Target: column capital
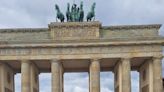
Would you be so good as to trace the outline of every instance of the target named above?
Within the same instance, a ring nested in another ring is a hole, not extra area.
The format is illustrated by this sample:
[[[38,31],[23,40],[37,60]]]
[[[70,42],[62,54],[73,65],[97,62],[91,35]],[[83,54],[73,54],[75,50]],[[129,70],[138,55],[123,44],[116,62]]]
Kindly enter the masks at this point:
[[[53,58],[52,60],[51,58],[51,63],[54,62],[59,63],[60,59]]]
[[[128,61],[133,57],[121,57],[121,61]]]
[[[23,62],[29,62],[29,60],[27,59],[23,59],[19,61]]]
[[[94,58],[89,60],[93,61],[92,62],[96,61],[99,62],[101,58]]]

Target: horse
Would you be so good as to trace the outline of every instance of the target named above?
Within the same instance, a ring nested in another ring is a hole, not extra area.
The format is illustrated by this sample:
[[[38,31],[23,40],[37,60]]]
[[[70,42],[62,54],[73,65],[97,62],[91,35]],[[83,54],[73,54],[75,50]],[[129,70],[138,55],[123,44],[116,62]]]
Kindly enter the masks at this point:
[[[82,1],[80,5],[79,16],[79,22],[83,22],[84,16],[83,6],[83,2]]]
[[[92,21],[92,19],[95,20],[95,11],[96,3],[93,3],[92,8],[91,6],[91,11],[88,13],[86,19],[87,17],[87,21]]]
[[[55,7],[57,12],[56,20],[56,22],[58,18],[61,22],[64,22],[65,18],[63,14],[61,13],[58,5],[56,3]]]
[[[66,11],[67,22],[68,22],[72,21],[70,9],[70,4],[68,2],[67,7],[67,13]]]

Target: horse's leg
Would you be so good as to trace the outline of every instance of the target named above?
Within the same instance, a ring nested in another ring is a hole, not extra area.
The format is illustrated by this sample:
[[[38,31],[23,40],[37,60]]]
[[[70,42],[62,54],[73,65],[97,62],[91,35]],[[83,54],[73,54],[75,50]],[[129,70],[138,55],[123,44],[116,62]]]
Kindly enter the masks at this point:
[[[89,20],[89,22],[93,19],[90,17]]]
[[[93,21],[95,21],[95,17],[94,15]]]
[[[58,22],[57,17],[56,18],[56,22]]]

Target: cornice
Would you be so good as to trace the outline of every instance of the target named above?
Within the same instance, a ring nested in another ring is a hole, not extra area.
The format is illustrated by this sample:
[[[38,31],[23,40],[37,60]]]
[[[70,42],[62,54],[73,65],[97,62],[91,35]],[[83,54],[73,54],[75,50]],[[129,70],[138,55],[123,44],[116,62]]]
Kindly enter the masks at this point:
[[[159,24],[151,24],[149,25],[123,25],[117,26],[119,25],[115,26],[104,26],[100,29],[109,30],[115,30],[122,29],[120,30],[127,29],[150,29],[154,28],[158,29],[163,25]]]
[[[48,28],[14,28],[12,29],[0,29],[0,33],[14,33],[21,32],[23,33],[28,32],[32,32],[30,33],[35,32],[43,32],[48,31]]]
[[[48,25],[50,29],[51,28],[61,28],[70,27],[68,28],[72,27],[76,27],[74,28],[81,27],[101,27],[101,23],[97,21],[92,21],[94,22],[62,22],[64,23],[57,22],[53,22]]]
[[[77,41],[71,42],[72,41],[66,42],[68,41],[64,42],[60,42],[62,41],[57,42],[53,41],[46,41],[48,42],[44,41],[37,42],[33,43],[35,42],[30,43],[32,42],[27,43],[29,42],[25,43],[21,42],[1,42],[0,47],[1,48],[9,48],[7,47],[11,48],[20,47],[20,48],[29,47],[44,47],[42,48],[47,47],[86,47],[91,46],[95,47],[100,46],[118,46],[125,45],[123,46],[138,45],[164,45],[164,38],[159,38],[161,39],[147,40],[122,40],[124,39],[120,40],[110,40],[108,39],[104,40],[106,39],[98,40],[83,41],[75,42]]]

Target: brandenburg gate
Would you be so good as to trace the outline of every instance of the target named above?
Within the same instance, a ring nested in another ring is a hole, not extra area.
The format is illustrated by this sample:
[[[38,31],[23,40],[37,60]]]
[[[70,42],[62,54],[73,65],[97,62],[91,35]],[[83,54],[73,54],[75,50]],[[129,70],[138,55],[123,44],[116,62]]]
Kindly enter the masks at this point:
[[[97,21],[91,22],[65,22],[61,23],[57,22],[50,23],[47,28],[42,28],[8,29],[0,29],[0,92],[14,92],[14,75],[17,73],[21,73],[21,92],[39,92],[39,82],[38,75],[41,73],[52,73],[51,81],[52,83],[52,92],[64,92],[63,87],[63,74],[67,72],[88,72],[89,76],[89,92],[100,92],[100,72],[105,71],[110,71],[114,73],[114,86],[115,92],[131,92],[131,71],[138,71],[140,78],[140,92],[163,92],[162,81],[162,61],[161,63],[163,57],[162,52],[162,47],[164,43],[164,38],[160,37],[158,32],[161,26],[162,25],[135,25],[113,26],[101,26],[101,23]]]

